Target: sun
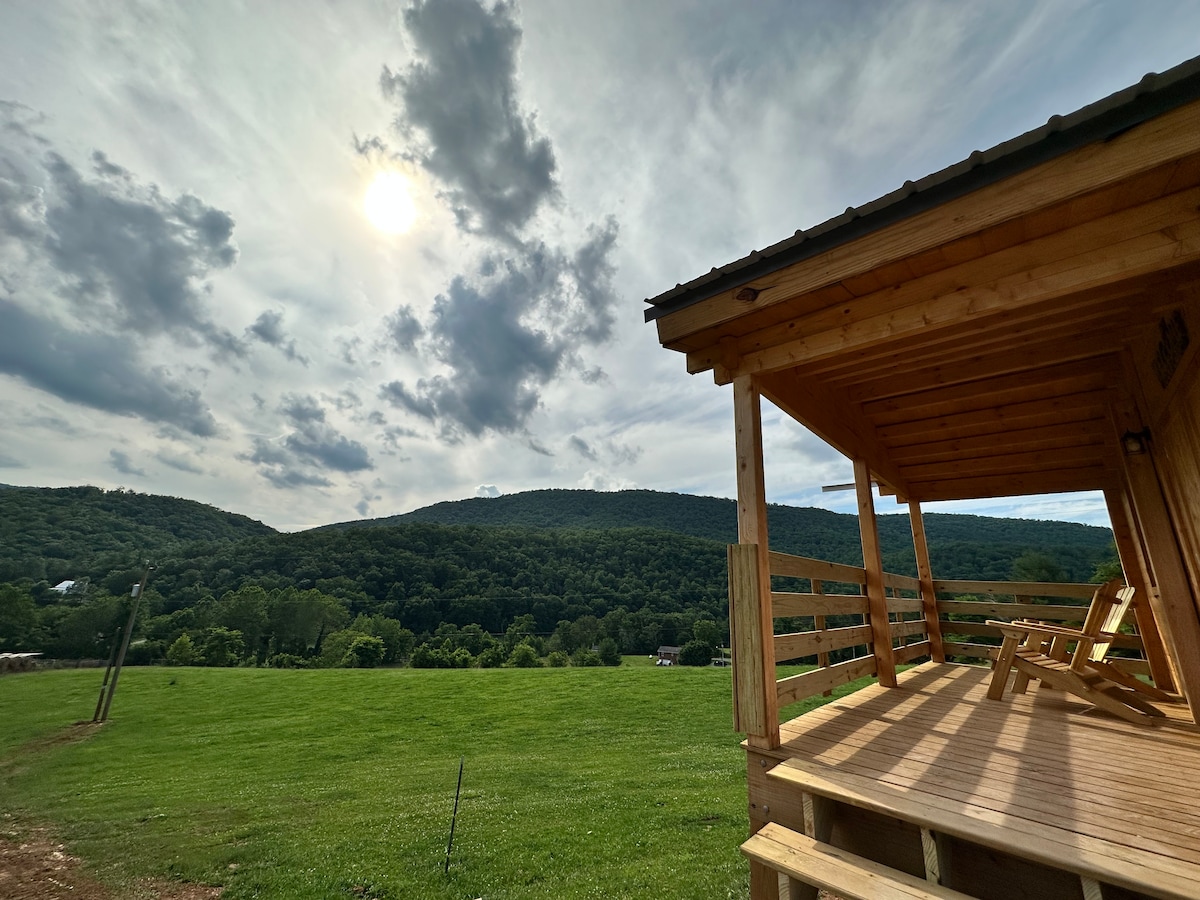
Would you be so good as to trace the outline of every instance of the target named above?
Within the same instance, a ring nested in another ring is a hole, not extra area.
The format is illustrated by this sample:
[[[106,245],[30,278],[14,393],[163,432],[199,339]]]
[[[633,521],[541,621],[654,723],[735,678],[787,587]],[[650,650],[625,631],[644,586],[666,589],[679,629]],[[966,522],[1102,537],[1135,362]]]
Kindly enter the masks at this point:
[[[385,171],[378,174],[367,189],[364,198],[364,211],[369,221],[380,231],[390,234],[399,234],[407,232],[414,224],[417,213],[416,206],[411,193],[411,184],[403,174],[393,171]]]

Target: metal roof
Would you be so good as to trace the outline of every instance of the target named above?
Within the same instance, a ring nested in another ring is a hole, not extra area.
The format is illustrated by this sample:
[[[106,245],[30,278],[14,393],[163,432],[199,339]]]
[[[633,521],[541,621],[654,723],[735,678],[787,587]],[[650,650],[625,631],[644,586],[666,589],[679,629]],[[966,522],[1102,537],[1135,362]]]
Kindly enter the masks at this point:
[[[1140,82],[1065,116],[1052,116],[1046,124],[985,151],[975,151],[966,159],[914,182],[909,180],[901,188],[808,229],[797,230],[794,235],[646,300],[653,306],[645,311],[645,320],[649,322],[878,230],[1092,143],[1109,140],[1127,130],[1200,97],[1200,55],[1162,73],[1148,73]]]

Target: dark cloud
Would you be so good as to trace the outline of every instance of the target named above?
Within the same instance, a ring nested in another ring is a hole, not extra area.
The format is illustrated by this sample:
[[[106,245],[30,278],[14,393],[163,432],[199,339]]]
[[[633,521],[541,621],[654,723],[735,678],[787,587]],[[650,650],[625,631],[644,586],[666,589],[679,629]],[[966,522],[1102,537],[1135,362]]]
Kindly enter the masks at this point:
[[[113,469],[122,474],[140,477],[145,477],[146,473],[145,470],[137,467],[133,464],[128,454],[121,450],[111,449],[109,455],[109,464]]]
[[[211,270],[230,267],[238,255],[232,240],[234,222],[230,215],[187,193],[173,199],[163,196],[155,185],[140,186],[126,170],[112,164],[99,152],[93,156],[95,178],[87,179],[58,153],[46,153],[44,168],[48,177],[44,235],[34,252],[44,253],[54,270],[64,277],[58,292],[69,299],[85,318],[107,325],[116,325],[143,335],[168,334],[187,343],[205,342],[221,355],[243,356],[246,348],[234,335],[212,322],[206,309],[209,289],[204,280]]]
[[[597,460],[597,455],[593,449],[582,439],[575,435],[571,435],[568,441],[569,446],[579,455],[585,459],[593,461]]]
[[[259,473],[274,485],[286,488],[329,486],[333,483],[323,474],[322,470],[349,473],[373,469],[374,464],[365,445],[341,434],[327,422],[326,413],[317,398],[310,395],[289,394],[282,397],[278,411],[287,421],[291,430],[276,442],[258,436],[253,439],[251,452],[240,457],[258,466]]]
[[[400,73],[384,68],[380,81],[384,94],[403,105],[396,129],[410,141],[412,159],[445,185],[445,195],[463,229],[513,241],[545,201],[556,195],[555,157],[549,140],[538,135],[533,116],[522,110],[518,101],[517,56],[521,35],[511,3],[497,3],[489,10],[475,0],[420,0],[404,12],[404,22],[419,58]],[[360,152],[384,149],[370,141],[356,142]]]
[[[309,396],[287,395],[280,410],[295,425],[295,430],[284,439],[284,444],[298,458],[323,468],[344,472],[354,472],[373,468],[373,464],[364,445],[340,434],[326,423],[326,415],[316,398]]]
[[[414,314],[411,307],[404,304],[385,320],[388,333],[397,348],[403,351],[411,352],[415,350],[416,342],[426,334],[424,327]]]
[[[39,116],[18,104],[0,103],[0,218],[0,248],[8,247],[6,270],[0,286],[0,370],[67,401],[123,415],[138,416],[204,438],[216,434],[216,423],[198,391],[175,380],[166,368],[147,365],[140,337],[167,337],[185,346],[204,346],[219,358],[243,356],[245,344],[210,318],[208,274],[234,264],[233,218],[189,193],[170,198],[97,150],[90,156],[90,172],[81,172],[38,133]]]
[[[619,231],[615,218],[590,228],[579,246],[548,242],[529,232],[558,198],[553,148],[520,102],[517,63],[521,33],[512,3],[499,2],[489,8],[477,0],[417,0],[403,16],[417,59],[396,73],[385,67],[381,80],[383,92],[401,108],[394,127],[406,147],[399,153],[434,177],[463,229],[482,237],[488,250],[476,272],[454,277],[421,319],[405,304],[384,321],[390,344],[424,362],[443,365],[444,369],[415,379],[390,381],[381,388],[381,397],[399,409],[438,424],[443,440],[457,441],[486,432],[521,433],[541,402],[543,387],[570,370],[592,383],[604,373],[581,362],[582,351],[610,339],[616,298],[612,258]],[[396,156],[382,140],[354,138],[359,154]]]
[[[412,388],[398,380],[385,385],[380,395],[394,405],[424,418],[441,422],[447,438],[463,432],[476,437],[487,430],[506,433],[519,432],[540,403],[540,389],[575,361],[580,348],[606,340],[611,334],[616,296],[611,283],[612,267],[600,261],[614,245],[617,224],[610,220],[603,229],[594,231],[586,245],[572,256],[538,245],[515,259],[487,258],[474,279],[459,276],[452,281],[446,293],[436,298],[427,326],[424,347],[434,359],[449,368],[450,374],[422,378]]]
[[[204,469],[186,457],[173,454],[163,451],[159,451],[153,456],[156,460],[169,467],[185,473],[201,475],[205,473]]]
[[[207,437],[217,434],[217,423],[197,391],[174,381],[164,367],[142,372],[136,367],[128,341],[117,336],[72,331],[29,313],[11,301],[0,298],[0,373],[11,375],[34,387],[71,402],[121,415],[130,415],[175,426],[192,435]]]
[[[264,312],[246,329],[246,336],[278,349],[290,360],[299,362],[308,367],[309,359],[296,351],[296,342],[288,336],[282,326],[283,314],[272,309]]]
[[[5,453],[0,452],[0,468],[27,468],[26,464],[15,458]]]

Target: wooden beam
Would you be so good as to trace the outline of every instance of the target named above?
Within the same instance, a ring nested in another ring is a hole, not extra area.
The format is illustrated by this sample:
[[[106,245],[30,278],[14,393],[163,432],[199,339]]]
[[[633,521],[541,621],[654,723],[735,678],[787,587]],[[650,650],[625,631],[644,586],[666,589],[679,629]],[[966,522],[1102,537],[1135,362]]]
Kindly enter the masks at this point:
[[[901,493],[905,492],[905,483],[899,469],[892,464],[873,426],[861,412],[861,408],[841,392],[827,388],[814,379],[805,379],[788,372],[780,372],[756,379],[764,395],[779,408],[848,458],[862,458],[868,460],[879,479]]]
[[[1134,610],[1139,633],[1142,638],[1145,656],[1155,685],[1166,691],[1175,691],[1175,679],[1167,652],[1151,605],[1151,588],[1140,540],[1134,533],[1126,497],[1118,490],[1110,488],[1104,492],[1115,541],[1127,584],[1135,588]]]
[[[730,600],[740,608],[731,611],[731,628],[735,619],[738,623],[740,655],[735,645],[734,672],[736,696],[736,718],[752,746],[774,749],[779,745],[778,707],[775,685],[775,664],[773,650],[773,624],[760,401],[757,387],[749,377],[740,377],[734,381],[733,390],[739,544],[754,547],[753,551],[739,551],[740,566],[744,568],[750,564],[749,555],[753,558],[753,575],[742,572],[740,592]],[[730,548],[731,567],[736,555]]]
[[[918,346],[942,329],[964,322],[974,322],[982,329],[990,316],[1009,310],[1054,301],[1114,283],[1200,260],[1199,190],[1191,190],[1033,243],[1038,247],[1020,246],[987,261],[988,268],[973,263],[973,271],[937,273],[833,309],[738,340],[739,370],[741,374],[757,374],[831,358],[855,349],[906,342]],[[695,369],[694,361],[703,357],[711,367],[711,353],[689,353],[689,372]]]
[[[657,320],[660,343],[668,344],[694,332],[741,317],[749,309],[762,309],[880,267],[941,246],[1069,198],[1088,195],[1162,165],[1200,151],[1200,104],[1193,103],[1147,122],[1111,140],[1083,148],[876,231],[761,279],[759,296],[750,304],[734,299],[742,284],[709,299]]]
[[[1110,456],[1104,447],[1092,445],[1072,448],[1026,452],[1008,452],[1003,443],[1004,435],[997,435],[997,447],[994,455],[905,465],[903,472],[911,482],[931,482],[943,480],[955,480],[965,477],[979,478],[1059,469],[1104,468]]]
[[[936,662],[945,662],[936,592],[933,586],[933,576],[929,559],[928,549],[920,503],[910,499],[908,506],[922,605],[931,651],[931,658]]]
[[[1093,490],[1101,490],[1111,481],[1112,473],[1106,468],[1088,468],[1032,472],[1024,474],[974,478],[966,476],[953,481],[910,482],[908,498],[926,502],[942,500],[983,499],[995,497],[1025,496],[1039,494]]]
[[[894,657],[889,621],[887,598],[885,593],[883,566],[871,485],[872,481],[870,468],[865,460],[857,459],[853,462],[858,503],[860,534],[863,553],[873,653],[877,664],[877,674],[880,684],[889,687],[897,687]]]

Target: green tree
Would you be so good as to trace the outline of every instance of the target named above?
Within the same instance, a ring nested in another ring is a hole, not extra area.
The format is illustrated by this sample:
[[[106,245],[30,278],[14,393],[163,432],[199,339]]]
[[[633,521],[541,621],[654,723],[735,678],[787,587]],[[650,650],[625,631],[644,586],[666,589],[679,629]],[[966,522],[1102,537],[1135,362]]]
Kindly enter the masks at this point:
[[[198,661],[205,666],[216,667],[235,666],[241,659],[244,649],[244,642],[241,632],[228,629],[222,626],[213,626],[203,630],[196,641],[196,652]]]
[[[188,634],[184,633],[172,643],[167,652],[166,658],[169,665],[180,666],[187,666],[194,665],[197,659],[197,653],[194,643]]]
[[[355,668],[375,668],[382,662],[385,651],[385,645],[382,639],[373,635],[359,634],[353,639],[345,653],[342,662],[343,666]]]
[[[681,648],[679,656],[679,664],[686,666],[702,666],[709,665],[716,653],[715,647],[700,640],[692,639]]]
[[[12,651],[31,650],[41,643],[37,635],[37,609],[33,599],[29,592],[12,585],[0,585],[0,651]]]
[[[600,642],[598,648],[598,655],[600,659],[605,666],[619,666],[621,662],[621,657],[619,648],[615,640],[610,637],[605,637]]]
[[[722,645],[725,635],[725,630],[714,619],[702,618],[693,623],[692,632],[693,638],[714,647]]]
[[[507,661],[508,667],[525,668],[541,667],[541,661],[537,654],[537,651],[529,644],[525,642],[521,642],[515,646]]]

